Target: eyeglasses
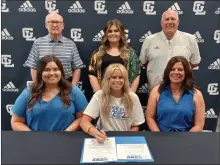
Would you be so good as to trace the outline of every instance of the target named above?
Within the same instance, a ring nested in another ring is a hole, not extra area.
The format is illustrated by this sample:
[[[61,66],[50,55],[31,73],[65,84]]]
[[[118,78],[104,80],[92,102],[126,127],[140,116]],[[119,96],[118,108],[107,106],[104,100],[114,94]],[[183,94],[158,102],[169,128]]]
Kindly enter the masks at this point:
[[[53,24],[57,25],[60,25],[64,22],[56,21],[48,21],[47,23],[50,25],[55,25]]]

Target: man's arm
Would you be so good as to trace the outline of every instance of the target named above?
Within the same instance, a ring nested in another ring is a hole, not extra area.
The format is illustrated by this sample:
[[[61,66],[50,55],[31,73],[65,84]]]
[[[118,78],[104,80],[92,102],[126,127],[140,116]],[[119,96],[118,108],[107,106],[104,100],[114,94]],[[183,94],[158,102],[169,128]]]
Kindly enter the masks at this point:
[[[38,70],[32,68],[30,69],[32,80],[33,81],[35,82],[36,81],[37,71]]]
[[[191,36],[191,43],[190,43],[192,55],[190,61],[191,67],[194,68],[198,66],[201,60],[200,52],[199,49],[198,44],[195,38],[193,37],[195,36]]]
[[[80,77],[81,71],[80,69],[77,69],[73,71],[72,76],[72,84],[77,85],[79,81]]]

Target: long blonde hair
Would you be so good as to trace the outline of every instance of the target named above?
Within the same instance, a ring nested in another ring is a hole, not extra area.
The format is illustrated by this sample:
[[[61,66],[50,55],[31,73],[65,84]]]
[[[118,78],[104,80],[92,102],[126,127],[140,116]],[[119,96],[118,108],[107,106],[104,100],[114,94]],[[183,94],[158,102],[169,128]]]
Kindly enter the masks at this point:
[[[132,109],[133,105],[133,103],[130,93],[129,95],[130,90],[130,86],[128,78],[128,73],[126,69],[123,65],[119,64],[112,64],[108,66],[104,75],[104,77],[102,81],[102,95],[101,112],[103,113],[101,113],[103,117],[107,117],[110,111],[110,104],[112,100],[110,98],[111,92],[110,83],[110,79],[115,70],[120,70],[124,78],[124,84],[122,88],[122,95],[121,99],[122,103],[127,111],[129,116],[131,116]]]
[[[101,41],[101,45],[98,50],[97,59],[97,69],[100,70],[101,70],[102,58],[106,53],[107,49],[110,47],[109,42],[107,38],[108,33],[111,26],[114,25],[117,27],[120,33],[120,37],[119,46],[120,56],[124,62],[125,67],[127,68],[128,64],[128,54],[131,48],[129,46],[127,42],[127,39],[125,33],[125,29],[119,20],[115,19],[108,21],[104,28],[104,34]]]

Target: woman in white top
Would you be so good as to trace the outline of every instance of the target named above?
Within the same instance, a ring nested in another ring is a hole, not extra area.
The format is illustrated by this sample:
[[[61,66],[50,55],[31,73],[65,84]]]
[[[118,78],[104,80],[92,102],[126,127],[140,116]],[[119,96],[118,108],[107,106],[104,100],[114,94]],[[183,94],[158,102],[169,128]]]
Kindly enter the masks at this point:
[[[103,142],[106,137],[105,131],[139,131],[139,125],[145,122],[144,116],[143,114],[143,110],[138,97],[135,93],[130,90],[127,70],[123,65],[119,64],[112,64],[107,67],[102,83],[101,90],[97,91],[93,96],[87,107],[84,112],[81,120],[80,125],[84,132],[88,133],[90,135],[95,137],[99,142]],[[93,125],[91,123],[92,120],[97,118],[99,117],[97,124],[97,128]]]

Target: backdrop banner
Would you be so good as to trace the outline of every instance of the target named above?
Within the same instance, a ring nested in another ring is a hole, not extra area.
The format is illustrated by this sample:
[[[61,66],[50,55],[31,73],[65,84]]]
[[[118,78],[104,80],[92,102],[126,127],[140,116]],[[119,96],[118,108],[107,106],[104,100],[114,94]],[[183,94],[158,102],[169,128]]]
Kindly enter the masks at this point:
[[[34,41],[38,38],[48,34],[45,25],[45,17],[49,11],[57,11],[63,16],[65,25],[63,32],[64,36],[73,40],[76,44],[80,55],[86,67],[82,71],[79,86],[89,101],[93,94],[89,81],[87,72],[91,54],[95,50],[99,47],[101,38],[103,34],[104,25],[111,19],[119,19],[125,27],[129,44],[137,51],[138,57],[144,39],[154,33],[161,31],[160,21],[162,13],[169,8],[177,11],[179,15],[180,21],[179,30],[193,34],[198,42],[202,59],[200,65],[194,70],[197,86],[203,94],[206,105],[206,121],[204,129],[213,131],[215,130],[220,109],[220,1],[213,1],[209,0],[205,1],[159,1],[129,0],[125,1],[119,0],[81,0],[77,1],[69,0],[32,0],[22,1],[18,0],[14,1],[9,0],[7,1],[2,0],[1,8],[2,20],[1,32],[2,46],[1,58],[2,96],[1,100],[2,122],[2,130],[11,130],[10,122],[11,116],[11,110],[16,99],[22,90],[31,82],[30,69],[23,66],[28,56]],[[137,92],[144,109],[146,108],[148,91],[147,87],[146,70],[143,66],[142,70],[141,79]]]

